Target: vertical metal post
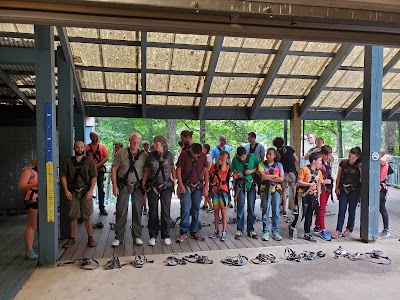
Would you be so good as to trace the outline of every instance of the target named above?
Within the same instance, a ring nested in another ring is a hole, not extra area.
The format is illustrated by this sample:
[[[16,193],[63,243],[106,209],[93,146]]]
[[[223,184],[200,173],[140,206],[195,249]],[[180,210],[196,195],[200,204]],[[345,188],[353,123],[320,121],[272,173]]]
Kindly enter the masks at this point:
[[[73,78],[72,69],[65,59],[62,47],[57,47],[57,54],[58,80],[58,125],[60,138],[59,143],[59,152],[60,162],[72,156],[73,153],[72,149],[73,142]],[[67,201],[63,192],[60,192],[60,231],[61,239],[65,239],[70,237],[69,215],[68,212]]]
[[[300,106],[298,103],[293,106],[291,114],[290,125],[290,139],[291,137],[290,145],[295,151],[295,152],[298,156],[300,155],[301,141],[301,125],[300,110]],[[294,197],[292,194],[290,197],[289,208],[292,209],[294,208],[294,200],[293,202]],[[298,170],[300,166],[300,161],[296,162],[296,166],[297,170]],[[289,191],[291,194],[291,190],[289,187]]]
[[[74,136],[74,140],[77,141],[83,141],[86,145],[85,140],[85,134],[86,122],[84,114],[78,109],[76,105],[74,107],[74,129],[75,127]]]
[[[288,133],[288,120],[286,119],[282,122],[284,122],[284,137],[285,145],[287,145]]]
[[[379,199],[380,155],[382,111],[382,90],[383,68],[383,46],[365,46],[365,57],[363,101],[363,132],[362,136],[363,142],[361,186],[361,226],[360,230],[361,236],[361,240],[368,242],[377,240],[378,236],[379,208]]]
[[[39,205],[39,226],[40,230],[39,239],[39,264],[54,264],[58,258],[58,226],[57,203],[57,181],[58,155],[56,123],[55,86],[55,65],[54,42],[54,28],[50,26],[35,25],[34,29],[36,58],[35,68],[36,82],[36,109],[37,131],[38,179],[39,179],[38,190],[40,196]]]

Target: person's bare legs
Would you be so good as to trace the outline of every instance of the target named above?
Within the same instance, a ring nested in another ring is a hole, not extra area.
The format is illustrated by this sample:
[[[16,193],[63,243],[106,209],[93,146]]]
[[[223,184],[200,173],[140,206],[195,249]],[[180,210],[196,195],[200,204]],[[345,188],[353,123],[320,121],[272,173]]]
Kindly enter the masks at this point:
[[[28,217],[26,229],[24,234],[24,238],[26,251],[30,251],[33,250],[33,246],[34,236],[37,226],[37,217],[38,211],[37,209],[29,208],[28,211]]]
[[[282,192],[282,211],[280,212],[286,211],[287,203],[287,197],[288,189],[286,188],[284,188]]]
[[[215,227],[215,231],[218,232],[219,228],[219,211],[220,209],[218,208],[216,209],[214,209],[214,219]]]
[[[84,220],[85,222],[85,226],[89,237],[92,236],[93,232],[92,222],[91,218],[86,219]]]
[[[222,216],[222,224],[223,230],[221,231],[226,232],[227,230],[227,210],[225,206],[224,208],[220,208]]]
[[[77,219],[71,219],[70,222],[70,237],[73,238],[74,238],[76,233],[77,227]]]

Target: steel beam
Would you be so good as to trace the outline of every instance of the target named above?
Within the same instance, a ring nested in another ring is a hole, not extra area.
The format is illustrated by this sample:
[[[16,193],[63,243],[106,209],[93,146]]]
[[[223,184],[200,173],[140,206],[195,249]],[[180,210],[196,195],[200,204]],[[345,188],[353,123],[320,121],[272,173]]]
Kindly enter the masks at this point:
[[[54,73],[55,67],[54,34],[54,28],[50,26],[39,25],[35,25],[34,29],[35,33],[35,40],[36,62],[35,68],[36,72],[36,103],[37,137],[38,175],[38,190],[41,201],[39,201],[39,226],[40,230],[39,241],[39,263],[44,264],[55,264],[58,259],[58,218],[56,214],[58,202],[57,196],[58,184],[57,185],[58,155],[56,120],[55,85],[55,77]]]
[[[256,116],[272,84],[274,79],[280,68],[293,42],[291,41],[282,41],[277,53],[274,58],[265,76],[265,78],[261,86],[253,104],[250,110],[250,119],[255,119]]]
[[[389,72],[400,60],[400,49],[395,55],[385,66],[383,70],[383,77],[385,77]],[[350,114],[361,102],[363,98],[363,93],[360,93],[360,94],[350,105],[345,111],[345,118],[347,118]]]
[[[34,106],[26,96],[17,86],[11,79],[9,75],[1,69],[0,70],[0,78],[4,81],[6,85],[12,89],[14,93],[18,96],[29,109],[34,110]]]
[[[314,85],[304,101],[303,102],[300,107],[300,118],[302,118],[307,110],[309,109],[317,98],[338,69],[346,58],[350,53],[354,47],[354,45],[343,44],[338,51],[333,59],[329,63],[323,72],[321,76],[315,85]]]
[[[142,118],[146,118],[147,116],[146,110],[146,106],[147,80],[147,32],[141,32],[141,83],[142,113]]]
[[[81,96],[81,89],[80,82],[77,76],[75,68],[75,64],[73,58],[72,50],[71,49],[68,35],[65,27],[58,26],[57,28],[60,39],[60,42],[63,49],[63,51],[65,55],[65,59],[72,69],[72,71],[74,78],[74,94],[78,108],[82,111],[83,114],[85,114],[84,105]]]
[[[204,113],[211,86],[213,78],[215,74],[215,70],[219,59],[219,57],[224,39],[224,37],[222,36],[216,36],[215,39],[210,59],[208,68],[201,95],[198,114],[198,119],[202,121],[204,117]]]
[[[369,242],[374,241],[378,239],[378,233],[380,198],[380,159],[381,137],[382,107],[382,92],[383,70],[383,46],[365,46],[365,61],[363,109],[362,160],[361,183],[361,205],[360,236],[362,241]]]
[[[13,65],[11,64],[20,65],[34,65],[35,63],[36,56],[35,55],[35,49],[33,48],[8,47],[7,47],[0,47],[0,64],[4,64],[6,65],[8,64]]]

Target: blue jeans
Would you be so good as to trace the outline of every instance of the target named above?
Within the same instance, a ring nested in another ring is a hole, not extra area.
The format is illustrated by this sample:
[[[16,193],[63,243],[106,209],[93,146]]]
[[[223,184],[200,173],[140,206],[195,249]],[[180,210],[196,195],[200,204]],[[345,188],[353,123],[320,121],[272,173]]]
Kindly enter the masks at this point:
[[[256,192],[255,188],[252,188],[247,191],[247,231],[248,233],[254,231],[255,215],[254,211],[256,196]],[[237,198],[237,230],[244,232],[244,208],[246,200],[245,193],[242,188],[241,189]]]
[[[352,232],[354,228],[356,215],[356,209],[358,204],[360,200],[360,192],[356,191],[352,191],[349,193],[344,192],[342,189],[339,198],[339,208],[337,225],[336,230],[342,233],[346,212],[348,209],[348,220],[346,228]]]
[[[264,232],[269,232],[269,224],[270,220],[269,217],[271,209],[272,207],[272,232],[280,233],[279,232],[279,207],[281,200],[281,194],[278,192],[270,193],[267,191],[262,194],[261,203],[262,211],[263,231]]]
[[[181,194],[180,195],[181,210],[180,233],[182,234],[186,233],[190,230],[192,234],[199,232],[199,215],[200,205],[202,198],[202,191],[197,189],[191,193],[190,191],[186,190],[186,192]],[[192,218],[191,223],[189,223],[190,215]]]

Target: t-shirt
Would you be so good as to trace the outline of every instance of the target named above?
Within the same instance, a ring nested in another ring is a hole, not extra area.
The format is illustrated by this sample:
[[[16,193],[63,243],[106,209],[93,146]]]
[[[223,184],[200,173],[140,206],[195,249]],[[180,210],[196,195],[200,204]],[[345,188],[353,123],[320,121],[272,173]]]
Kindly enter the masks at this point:
[[[252,152],[253,154],[254,153],[259,161],[261,161],[265,156],[265,149],[263,145],[259,143],[255,143],[258,145],[254,148],[254,152]],[[246,149],[247,153],[251,153],[251,148],[251,147],[250,143],[248,143],[244,145],[245,149]]]
[[[340,188],[345,184],[352,184],[355,189],[359,190],[361,183],[360,181],[361,175],[359,167],[361,162],[361,161],[360,157],[353,165],[350,165],[349,160],[347,159],[341,161],[339,165],[342,168],[340,181],[339,182],[340,186],[338,187]]]
[[[284,171],[283,165],[280,163],[279,162],[274,165],[276,166],[272,169],[273,173],[270,172],[271,167],[275,164],[272,164],[270,165],[266,162],[260,162],[258,165],[258,171],[260,172],[264,172],[265,174],[272,175],[272,174],[280,176]]]
[[[277,150],[281,157],[280,156],[280,161],[283,166],[283,168],[287,174],[289,172],[294,172],[296,171],[295,160],[293,155],[295,152],[293,148],[289,146],[283,146],[283,147]]]
[[[207,153],[209,154],[206,154],[207,162],[210,166],[210,169],[212,164],[213,164],[213,160],[211,154]]]
[[[244,165],[247,159],[246,157],[245,161],[241,161],[237,156],[235,156],[232,161],[232,163],[230,167],[231,170],[236,171],[243,175],[244,175],[245,170],[245,166]],[[259,162],[257,158],[254,154],[248,154],[248,164],[247,169],[250,170],[255,168],[258,166]],[[252,186],[252,181],[254,173],[245,176],[246,184],[246,188],[251,188]]]
[[[70,157],[63,161],[60,170],[60,177],[66,177],[67,183],[68,186],[72,186],[76,188],[84,187],[90,183],[91,178],[97,177],[97,173],[94,162],[93,160],[86,157],[82,157],[82,160],[78,163],[80,167],[79,176],[76,176],[77,168],[75,165],[75,157]]]
[[[209,173],[210,177],[210,184],[212,187],[212,191],[217,194],[218,192],[218,186],[216,186],[216,184],[220,184],[219,188],[225,191],[226,192],[228,192],[227,178],[229,173],[229,167],[227,164],[225,172],[222,171],[220,167],[215,164],[213,164],[210,169]],[[221,182],[226,182],[222,185]],[[217,172],[218,176],[215,175]]]
[[[125,174],[129,169],[130,163],[128,151],[128,148],[123,148],[117,152],[111,165],[117,167],[117,178],[124,178]],[[145,162],[148,155],[146,151],[143,151],[141,155],[138,158],[134,165],[137,172],[139,178],[136,177],[134,170],[128,174],[127,181],[131,183],[134,183],[139,181],[143,178],[143,174]],[[131,154],[133,158],[137,155],[139,150],[136,152]]]
[[[298,176],[298,180],[300,180],[304,182],[310,182],[312,178],[312,175],[317,173],[318,174],[318,178],[317,183],[321,183],[323,182],[323,178],[322,173],[320,170],[315,171],[314,170],[312,174],[309,166],[307,166],[300,169]],[[309,192],[311,194],[313,194],[316,189],[317,191],[317,185],[310,187]],[[299,192],[303,192],[307,190],[308,189],[308,185],[307,187],[299,187],[298,190]]]
[[[229,155],[230,157],[231,150],[230,146],[226,145],[225,145],[222,147],[218,146],[214,146],[211,151],[211,155],[213,159],[213,161],[215,164],[217,160],[220,152],[222,151],[220,150],[225,150]]]
[[[195,184],[204,179],[204,167],[208,171],[207,159],[205,154],[201,153],[195,160],[192,155],[191,150],[186,150],[180,153],[177,163],[177,167],[181,169],[181,177],[184,184],[190,183]],[[193,162],[191,161],[193,157]]]
[[[154,180],[155,183],[159,184],[164,183],[164,179],[166,181],[171,180],[172,176],[171,171],[171,167],[174,167],[174,160],[172,155],[170,151],[159,154],[157,151],[153,151],[148,154],[145,162],[145,166],[150,172],[149,181]],[[159,167],[159,161],[162,161],[162,166],[161,170],[157,173]],[[155,178],[156,173],[158,178]]]
[[[94,147],[93,148],[92,144],[87,144],[86,147],[86,155],[92,159],[94,159],[96,164],[103,160],[104,158],[109,156],[108,150],[104,144],[99,143],[98,146]],[[105,172],[105,167],[103,166],[99,168],[99,171]]]
[[[389,163],[384,164],[386,165],[380,165],[380,182],[381,182],[387,179],[388,175]]]

